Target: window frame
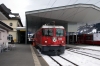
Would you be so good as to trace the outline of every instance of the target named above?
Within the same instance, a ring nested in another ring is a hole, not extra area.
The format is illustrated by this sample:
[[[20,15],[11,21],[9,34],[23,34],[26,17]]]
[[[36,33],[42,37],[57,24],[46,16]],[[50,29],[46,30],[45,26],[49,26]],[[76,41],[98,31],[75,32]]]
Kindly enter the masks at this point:
[[[61,29],[61,28],[56,28],[56,35],[57,37],[63,37],[64,36],[64,29]],[[63,33],[60,35],[59,36],[57,35],[57,29],[63,30]],[[63,35],[62,34],[63,34]]]
[[[54,31],[53,28],[46,28],[42,29],[42,34],[43,36],[53,36],[54,35]],[[52,34],[50,35],[51,34],[47,31],[48,35],[45,34],[44,32],[45,30],[52,30]]]
[[[9,23],[10,26],[13,26],[13,23]]]

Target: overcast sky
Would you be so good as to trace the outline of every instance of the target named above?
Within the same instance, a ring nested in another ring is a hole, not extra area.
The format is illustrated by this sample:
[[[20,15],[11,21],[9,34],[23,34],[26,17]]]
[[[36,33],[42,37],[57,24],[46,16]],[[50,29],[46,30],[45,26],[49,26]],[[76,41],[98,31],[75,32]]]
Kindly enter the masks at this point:
[[[100,0],[0,0],[0,4],[4,3],[8,8],[10,8],[13,13],[19,13],[21,17],[21,20],[24,26],[25,26],[25,12],[28,11],[41,9],[55,7],[61,6],[74,4],[81,3],[93,4],[99,7],[100,7]]]

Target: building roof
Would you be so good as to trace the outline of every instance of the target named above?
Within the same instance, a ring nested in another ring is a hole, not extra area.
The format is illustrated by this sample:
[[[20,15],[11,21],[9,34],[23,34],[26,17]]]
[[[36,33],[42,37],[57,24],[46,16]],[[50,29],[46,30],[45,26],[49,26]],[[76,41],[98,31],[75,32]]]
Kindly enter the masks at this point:
[[[40,28],[60,28],[64,29],[64,27],[62,26],[57,26],[53,25],[55,26],[49,25],[44,25]]]
[[[0,10],[9,20],[9,17],[10,19],[9,14],[11,14],[11,10],[8,8],[3,4],[1,4],[0,6]]]
[[[8,30],[12,30],[14,29],[10,27],[4,23],[5,22],[0,21],[0,28],[1,26],[5,29]]]
[[[55,21],[57,25],[62,25],[66,27],[67,23],[88,23],[86,22],[91,23],[98,23],[100,20],[99,16],[100,18],[100,8],[92,4],[74,4],[72,5],[63,6],[59,7],[56,7],[44,9],[39,10],[29,11],[25,13],[26,15],[26,19],[27,23],[26,21],[26,26],[28,26],[28,29],[31,31],[35,29],[41,28],[40,27],[44,24],[50,22]]]
[[[20,18],[20,17],[18,13],[12,13],[10,9],[8,8],[3,4],[1,4],[0,7],[0,15],[2,15],[4,14],[6,18],[7,17],[9,19],[18,20],[22,27],[23,25]],[[16,17],[11,17],[9,16],[10,14],[15,16]],[[1,14],[1,12],[2,12],[2,13]],[[4,16],[2,16],[2,17],[3,17]],[[1,18],[1,17],[0,16],[0,18]],[[3,18],[2,19],[3,21]]]

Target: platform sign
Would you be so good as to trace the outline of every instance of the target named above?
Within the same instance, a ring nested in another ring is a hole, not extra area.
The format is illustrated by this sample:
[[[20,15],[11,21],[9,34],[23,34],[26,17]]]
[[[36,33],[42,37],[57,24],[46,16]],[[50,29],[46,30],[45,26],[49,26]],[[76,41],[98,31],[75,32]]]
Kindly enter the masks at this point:
[[[96,41],[100,41],[100,33],[97,33],[93,34],[93,40]]]
[[[28,34],[31,34],[31,32],[28,32]]]

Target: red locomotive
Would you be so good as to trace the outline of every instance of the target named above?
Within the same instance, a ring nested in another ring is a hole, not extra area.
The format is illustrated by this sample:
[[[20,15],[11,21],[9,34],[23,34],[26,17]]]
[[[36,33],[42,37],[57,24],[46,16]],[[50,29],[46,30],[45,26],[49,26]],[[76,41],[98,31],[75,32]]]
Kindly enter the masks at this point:
[[[78,35],[77,37],[78,39],[77,38],[77,43],[82,44],[87,44],[96,45],[100,45],[100,33],[96,33],[92,34],[86,34]]]
[[[54,26],[50,25],[44,25],[34,34],[35,42],[35,46],[38,47],[39,47],[39,48],[41,52],[41,53],[51,55],[58,55],[63,54],[65,50],[66,38],[65,39],[66,34],[64,33],[66,33],[64,27],[62,26],[58,26],[52,25]]]

